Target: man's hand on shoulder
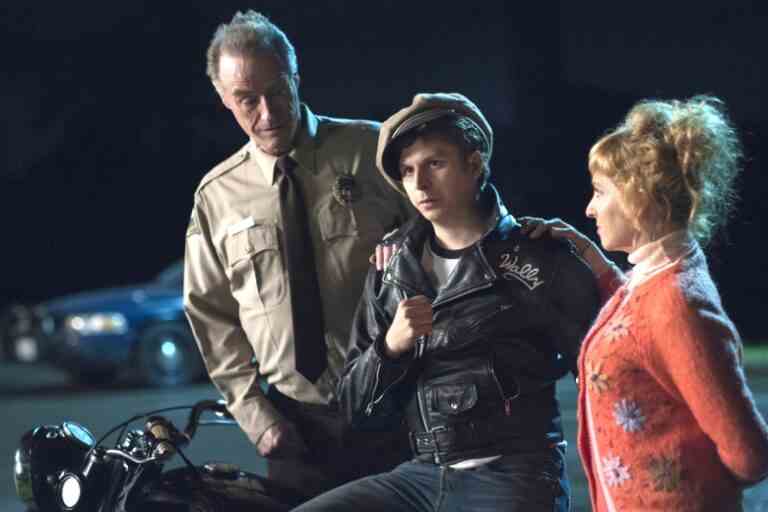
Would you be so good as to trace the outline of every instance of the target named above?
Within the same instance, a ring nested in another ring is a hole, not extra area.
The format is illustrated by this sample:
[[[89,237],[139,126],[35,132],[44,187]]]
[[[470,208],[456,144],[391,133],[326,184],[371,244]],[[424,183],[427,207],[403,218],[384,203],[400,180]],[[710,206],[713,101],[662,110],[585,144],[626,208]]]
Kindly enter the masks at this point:
[[[298,457],[307,451],[307,447],[302,438],[293,424],[288,422],[278,422],[267,429],[260,438],[257,444],[257,449],[262,456],[274,458],[285,458]]]
[[[374,253],[370,256],[369,260],[371,264],[376,264],[376,271],[382,271],[386,266],[393,255],[397,250],[399,246],[398,244],[388,240],[399,230],[396,228],[385,234],[380,242],[376,245]]]
[[[392,244],[380,243],[376,245],[374,254],[370,256],[369,260],[371,264],[375,264],[377,271],[382,271],[398,248],[398,244]]]
[[[568,240],[573,246],[577,255],[587,263],[595,276],[599,276],[608,271],[612,271],[616,267],[589,238],[569,224],[559,218],[547,219],[532,217],[520,217],[519,221],[521,225],[521,232],[533,239],[548,235],[555,239]]]

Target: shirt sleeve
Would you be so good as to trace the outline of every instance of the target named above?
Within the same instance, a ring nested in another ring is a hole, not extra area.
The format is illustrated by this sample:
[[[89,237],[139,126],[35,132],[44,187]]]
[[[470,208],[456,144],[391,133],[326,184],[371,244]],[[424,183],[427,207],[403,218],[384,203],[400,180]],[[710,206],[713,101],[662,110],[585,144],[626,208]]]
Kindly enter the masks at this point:
[[[195,203],[186,239],[184,266],[184,303],[185,311],[210,377],[225,399],[229,410],[252,442],[256,444],[265,430],[282,419],[260,389],[258,371],[253,362],[253,351],[239,320],[238,304],[230,292],[230,284],[219,256],[212,242],[210,225],[205,210],[203,199],[198,197]]]
[[[675,393],[686,403],[700,428],[712,441],[724,466],[739,480],[746,483],[755,482],[768,475],[768,432],[765,421],[757,409],[747,384],[741,361],[741,342],[735,329],[716,301],[693,299],[683,295],[676,287],[667,285],[664,293],[654,293],[655,311],[651,312],[651,343],[647,344],[649,366],[653,374],[663,386]]]

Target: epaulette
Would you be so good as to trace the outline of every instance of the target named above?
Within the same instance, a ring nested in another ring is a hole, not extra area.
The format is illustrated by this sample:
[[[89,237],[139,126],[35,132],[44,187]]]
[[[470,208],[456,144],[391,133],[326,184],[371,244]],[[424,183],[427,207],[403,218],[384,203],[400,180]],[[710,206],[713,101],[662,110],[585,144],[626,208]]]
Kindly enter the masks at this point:
[[[250,159],[250,154],[248,148],[248,143],[234,154],[217,165],[203,177],[197,188],[197,192],[199,192],[209,183],[241,165]]]

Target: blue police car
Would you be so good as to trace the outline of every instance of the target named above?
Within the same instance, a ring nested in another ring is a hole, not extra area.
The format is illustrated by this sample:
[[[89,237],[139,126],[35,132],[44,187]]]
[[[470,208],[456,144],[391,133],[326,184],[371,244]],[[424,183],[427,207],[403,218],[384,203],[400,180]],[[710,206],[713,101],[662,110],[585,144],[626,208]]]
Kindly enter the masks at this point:
[[[135,286],[90,291],[62,297],[41,304],[38,308],[40,327],[50,362],[65,369],[78,381],[93,384],[107,383],[125,370],[149,385],[177,385],[197,380],[205,375],[205,369],[191,331],[184,315],[182,302],[183,264],[179,261],[169,266],[151,282]]]

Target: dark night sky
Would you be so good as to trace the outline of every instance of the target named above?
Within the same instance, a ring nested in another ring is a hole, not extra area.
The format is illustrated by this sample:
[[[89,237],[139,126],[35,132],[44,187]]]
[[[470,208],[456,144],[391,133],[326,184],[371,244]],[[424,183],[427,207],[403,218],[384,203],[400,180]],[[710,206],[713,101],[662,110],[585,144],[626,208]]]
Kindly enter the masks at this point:
[[[405,105],[416,91],[458,90],[478,102],[498,132],[493,170],[515,214],[559,215],[594,234],[582,214],[590,191],[584,161],[591,142],[619,120],[633,102],[643,97],[681,97],[710,92],[726,100],[747,145],[749,160],[742,182],[742,204],[727,233],[728,240],[711,248],[711,261],[727,307],[747,338],[766,338],[759,324],[762,299],[768,290],[760,221],[768,216],[761,195],[767,183],[762,164],[768,155],[768,105],[766,96],[768,8],[737,0],[712,7],[699,2],[500,2],[448,3],[331,1],[200,2],[193,6],[166,2],[12,2],[2,10],[4,80],[0,83],[4,133],[0,150],[0,221],[3,235],[0,272],[0,307],[12,301],[34,302],[65,293],[146,280],[180,255],[194,187],[205,172],[244,142],[244,137],[219,102],[204,73],[204,52],[213,29],[238,9],[253,8],[267,13],[293,39],[299,58],[303,97],[317,113],[381,119]]]

